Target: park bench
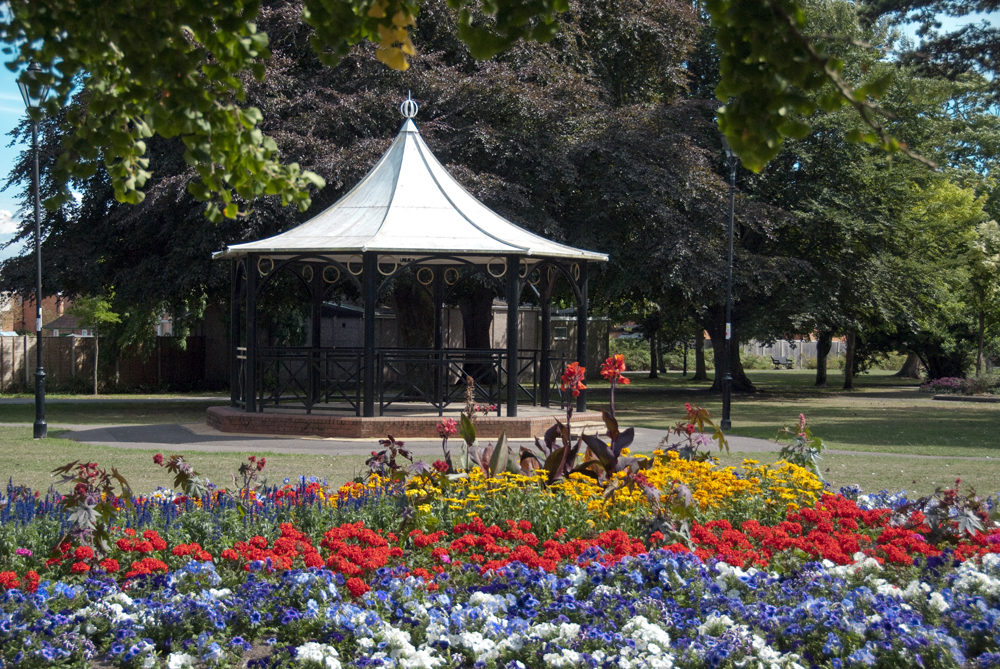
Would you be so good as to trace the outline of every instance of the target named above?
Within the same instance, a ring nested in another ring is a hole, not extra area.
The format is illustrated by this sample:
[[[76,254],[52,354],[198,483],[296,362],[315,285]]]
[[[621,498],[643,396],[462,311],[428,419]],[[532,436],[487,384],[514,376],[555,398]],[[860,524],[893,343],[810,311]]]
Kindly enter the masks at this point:
[[[772,364],[774,365],[774,369],[778,369],[784,367],[790,370],[794,365],[794,361],[784,356],[771,356]]]

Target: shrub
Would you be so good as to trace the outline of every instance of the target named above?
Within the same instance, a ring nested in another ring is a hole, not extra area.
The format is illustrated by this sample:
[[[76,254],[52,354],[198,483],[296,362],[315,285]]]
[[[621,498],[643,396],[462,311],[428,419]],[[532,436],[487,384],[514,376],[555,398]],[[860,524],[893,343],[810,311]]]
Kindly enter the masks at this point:
[[[626,368],[634,370],[649,370],[651,361],[649,345],[648,341],[639,339],[612,339],[609,343],[609,355],[624,355]]]
[[[758,356],[742,351],[740,352],[740,361],[744,370],[767,370],[772,369],[773,365],[770,356]]]

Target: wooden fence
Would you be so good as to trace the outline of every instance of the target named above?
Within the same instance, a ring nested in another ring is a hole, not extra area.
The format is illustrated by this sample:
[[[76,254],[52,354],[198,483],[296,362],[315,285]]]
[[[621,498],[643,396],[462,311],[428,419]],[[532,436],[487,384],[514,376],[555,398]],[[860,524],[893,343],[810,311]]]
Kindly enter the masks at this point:
[[[198,389],[204,386],[206,365],[205,337],[188,337],[184,349],[178,339],[171,337],[158,337],[155,344],[147,350],[129,350],[117,359],[112,356],[110,347],[102,343],[99,350],[100,355],[98,375],[101,388],[116,387],[133,388]],[[92,385],[94,340],[90,338],[64,337],[44,337],[42,341],[42,362],[46,375],[46,390],[71,389],[81,390]],[[36,338],[32,336],[0,337],[0,392],[16,392],[33,388],[36,365]]]

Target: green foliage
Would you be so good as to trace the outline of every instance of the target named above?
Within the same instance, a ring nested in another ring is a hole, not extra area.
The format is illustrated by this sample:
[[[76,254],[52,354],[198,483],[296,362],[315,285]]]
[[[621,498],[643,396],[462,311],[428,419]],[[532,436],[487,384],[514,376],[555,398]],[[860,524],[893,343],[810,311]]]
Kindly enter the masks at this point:
[[[32,86],[51,85],[54,94],[44,107],[51,117],[70,104],[61,120],[67,129],[55,174],[60,190],[45,203],[53,208],[70,201],[69,179],[87,179],[102,165],[107,170],[118,202],[141,203],[151,174],[146,142],[154,137],[181,138],[185,162],[199,177],[188,183],[188,193],[207,202],[206,213],[211,221],[247,214],[247,203],[268,194],[303,211],[310,206],[312,192],[324,187],[326,180],[294,163],[283,164],[276,141],[261,131],[262,111],[243,104],[249,80],[262,81],[270,53],[268,36],[257,29],[260,0],[237,0],[222,3],[124,0],[113,4],[14,0],[0,19],[0,32],[12,71],[36,60],[48,70]],[[336,64],[352,45],[367,39],[379,44],[377,58],[394,69],[403,70],[416,50],[409,36],[421,3],[404,0],[305,0],[302,17],[313,29],[311,44],[325,64]],[[567,0],[506,0],[496,1],[450,0],[459,13],[459,35],[478,57],[489,57],[520,39],[548,40],[556,33],[555,13],[567,10]],[[486,23],[472,19],[481,13],[491,17]]]
[[[52,547],[51,553],[54,558],[65,552],[60,547],[68,541],[71,546],[89,546],[100,552],[106,553],[109,549],[110,529],[114,522],[118,505],[132,509],[132,492],[127,480],[114,467],[110,473],[96,464],[74,461],[52,471],[62,477],[58,484],[73,483],[73,489],[62,498],[60,504],[67,513],[70,526]],[[120,492],[115,491],[116,481]]]
[[[808,117],[818,111],[835,112],[849,104],[868,128],[854,128],[847,135],[849,141],[876,144],[891,152],[900,151],[931,165],[896,138],[885,125],[886,113],[872,101],[885,96],[893,80],[891,71],[866,67],[882,56],[856,20],[831,35],[817,36],[809,20],[819,4],[789,0],[704,0],[716,31],[716,43],[720,52],[720,82],[716,89],[716,97],[725,104],[718,112],[719,126],[745,167],[757,173],[779,153],[786,138],[803,139],[810,133],[811,127]],[[850,72],[845,66],[845,54],[834,48],[838,39],[855,47],[851,55],[861,61],[861,68]],[[855,6],[847,3],[829,3],[844,12],[856,13]]]
[[[966,535],[973,535],[1000,518],[1000,510],[993,508],[977,496],[974,489],[963,495],[959,492],[960,480],[956,480],[954,489],[939,487],[933,494],[922,497],[895,509],[894,517],[902,527],[913,528],[920,524],[926,523],[930,530],[926,537],[927,542],[939,547],[958,544]],[[918,522],[915,518],[916,511],[924,516]]]
[[[741,350],[740,355],[740,362],[744,369],[753,370],[768,370],[773,368],[774,366],[769,356],[757,356]]]
[[[612,355],[624,355],[626,368],[634,370],[649,370],[651,361],[648,341],[640,339],[626,339],[616,338],[609,341],[609,353]]]
[[[812,435],[811,431],[807,425],[805,415],[800,413],[798,426],[795,431],[787,427],[783,428],[778,434],[775,441],[780,442],[787,440],[783,445],[779,454],[780,459],[810,470],[822,481],[823,477],[819,465],[821,454],[825,447],[821,439]]]
[[[86,328],[92,328],[96,331],[103,330],[105,326],[122,322],[120,316],[112,310],[111,303],[102,296],[83,296],[76,299],[74,305],[67,312],[78,319],[78,324]]]

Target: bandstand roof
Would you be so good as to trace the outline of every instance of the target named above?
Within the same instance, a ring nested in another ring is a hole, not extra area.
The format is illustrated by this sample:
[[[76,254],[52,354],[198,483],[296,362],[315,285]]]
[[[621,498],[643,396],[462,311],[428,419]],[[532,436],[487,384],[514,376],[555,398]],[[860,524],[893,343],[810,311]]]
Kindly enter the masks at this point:
[[[523,229],[492,211],[463,188],[436,158],[425,143],[411,117],[407,119],[391,146],[367,175],[341,199],[311,219],[292,229],[267,239],[234,245],[214,254],[215,259],[242,257],[249,253],[264,253],[278,257],[308,253],[332,257],[342,257],[369,251],[400,256],[428,255],[481,256],[517,254],[532,258],[553,258],[606,261],[608,255],[559,244]]]

